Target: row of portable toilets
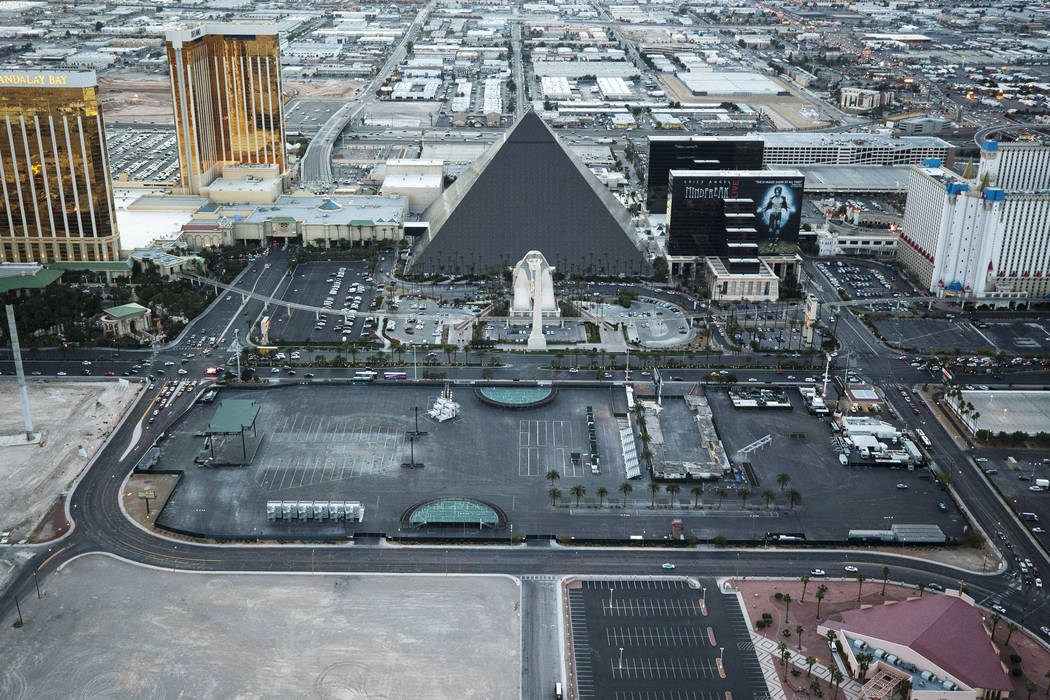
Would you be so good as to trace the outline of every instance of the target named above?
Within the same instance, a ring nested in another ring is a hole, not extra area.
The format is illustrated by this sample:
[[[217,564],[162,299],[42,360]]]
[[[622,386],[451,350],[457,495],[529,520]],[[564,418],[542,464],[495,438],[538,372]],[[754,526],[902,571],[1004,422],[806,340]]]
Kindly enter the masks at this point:
[[[266,507],[268,520],[326,520],[359,522],[363,520],[364,509],[359,502],[345,501],[268,501]]]

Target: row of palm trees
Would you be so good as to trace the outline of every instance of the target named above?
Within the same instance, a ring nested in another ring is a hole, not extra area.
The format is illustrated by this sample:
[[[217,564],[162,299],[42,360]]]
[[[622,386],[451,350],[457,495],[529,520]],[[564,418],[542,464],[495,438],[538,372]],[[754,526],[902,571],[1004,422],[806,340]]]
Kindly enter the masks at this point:
[[[650,481],[647,486],[651,496],[650,508],[655,508],[655,501],[662,488],[670,495],[670,507],[675,507],[675,501],[682,489],[679,484],[672,483],[662,487],[659,483]],[[800,504],[802,500],[800,492],[794,488],[784,491],[789,478],[785,473],[778,476],[778,481],[791,509]],[[554,485],[561,476],[557,470],[552,469],[546,473],[546,478],[550,483],[548,494],[552,501],[552,506],[556,506],[563,493]],[[568,490],[575,499],[577,508],[587,491],[583,485],[577,483]],[[626,507],[628,497],[633,491],[633,485],[628,482],[623,482],[617,488],[623,499],[623,506]],[[703,483],[691,487],[689,493],[694,497],[693,508],[699,508],[699,501],[704,492]],[[745,487],[736,491],[737,496],[741,499],[741,504],[744,508],[752,494],[751,490]],[[768,509],[778,496],[774,491],[767,489],[761,495]],[[602,486],[595,491],[599,499],[599,507],[603,507],[610,493],[606,487]],[[724,500],[729,494],[728,490],[720,487],[714,491],[719,500],[717,509],[721,509]],[[683,505],[679,500],[678,506]]]

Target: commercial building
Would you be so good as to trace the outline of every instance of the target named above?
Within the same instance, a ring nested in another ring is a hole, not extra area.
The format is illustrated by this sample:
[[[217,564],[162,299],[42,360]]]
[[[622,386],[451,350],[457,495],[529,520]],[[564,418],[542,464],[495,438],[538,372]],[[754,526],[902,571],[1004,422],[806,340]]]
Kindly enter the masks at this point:
[[[386,162],[386,170],[381,189],[381,195],[388,197],[404,197],[408,200],[408,212],[417,213],[422,212],[441,195],[443,184],[443,161],[426,159],[391,159]]]
[[[840,91],[840,107],[848,111],[860,113],[874,110],[892,103],[895,95],[890,91],[884,91],[854,87],[843,87]]]
[[[136,303],[129,303],[105,309],[97,318],[96,323],[109,338],[140,337],[152,331],[152,313],[150,309]]]
[[[424,214],[430,229],[422,236],[407,265],[413,272],[425,274],[501,274],[529,251],[539,251],[560,273],[574,275],[646,275],[652,270],[633,238],[634,227],[629,213],[573,152],[569,150],[534,111],[526,111],[492,146],[452,183]]]
[[[798,242],[803,195],[804,177],[798,170],[764,171],[756,170],[670,170],[667,215],[669,251],[684,251],[693,247],[699,255],[725,255],[727,244],[744,243],[773,247],[782,242]]]
[[[366,245],[379,242],[397,243],[403,240],[408,201],[403,197],[342,196],[298,196],[284,195],[271,205],[218,205],[210,202],[196,212],[192,221],[182,226],[181,241],[192,249],[222,245],[286,242],[323,247]]]
[[[690,91],[693,96],[732,97],[773,96],[790,94],[788,90],[769,78],[759,73],[742,71],[738,72],[732,71],[677,71],[676,76]]]
[[[8,70],[0,72],[0,191],[3,207],[0,217],[0,262],[111,261],[119,258],[119,239],[115,219],[106,141],[95,73]]]
[[[201,26],[167,32],[166,38],[181,174],[181,187],[186,193],[198,194],[217,177],[227,163],[274,164],[284,178],[287,171],[285,125],[278,32],[273,25],[206,24]]]
[[[823,229],[816,232],[818,248],[818,254],[823,257],[840,256],[873,257],[891,257],[896,255],[897,248],[900,237],[898,232],[873,229],[867,230],[845,231],[834,229]]]
[[[649,156],[647,178],[647,206],[650,213],[663,215],[666,211],[668,176],[672,169],[737,170],[757,170],[763,168],[763,141],[761,136],[650,136],[648,140]]]
[[[901,692],[901,683],[907,682],[910,696],[916,700],[1000,700],[1010,696],[1012,685],[980,612],[969,597],[959,592],[950,591],[940,595],[929,595],[904,601],[841,612],[841,620],[827,620],[816,628],[822,639],[830,633],[834,639],[836,653],[848,671],[864,684],[860,698],[890,698]],[[862,672],[859,655],[870,654],[873,659]]]
[[[972,432],[986,430],[991,434],[1023,432],[1033,437],[1040,433],[1050,433],[1050,391],[1036,390],[986,390],[962,390],[960,399],[954,397],[947,399],[947,404],[953,411],[958,419]],[[973,410],[959,411],[960,400],[967,408],[972,404]]]
[[[1023,304],[1032,299],[1044,299],[1050,292],[1050,145],[1046,142],[983,142],[980,165],[974,177],[962,177],[933,159],[912,170],[898,257],[914,273],[922,287],[940,296],[965,296],[1000,305]]]
[[[796,167],[813,164],[844,165],[915,165],[928,158],[936,158],[950,166],[954,161],[955,147],[940,138],[924,136],[895,137],[878,134],[844,132],[840,133],[817,133],[771,132],[753,135],[764,140],[763,163],[765,167]]]

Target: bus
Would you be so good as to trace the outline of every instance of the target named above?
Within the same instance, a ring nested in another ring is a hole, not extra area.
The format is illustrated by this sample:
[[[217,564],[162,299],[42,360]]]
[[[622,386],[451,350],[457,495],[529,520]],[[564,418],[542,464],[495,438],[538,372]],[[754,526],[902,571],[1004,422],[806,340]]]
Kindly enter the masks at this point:
[[[927,448],[931,448],[931,442],[923,430],[919,429],[916,429],[916,434],[922,444]]]
[[[407,379],[407,372],[384,372],[383,377],[386,380],[402,380]]]
[[[375,372],[367,371],[358,371],[351,377],[351,381],[360,382],[371,382],[375,378],[376,374]]]

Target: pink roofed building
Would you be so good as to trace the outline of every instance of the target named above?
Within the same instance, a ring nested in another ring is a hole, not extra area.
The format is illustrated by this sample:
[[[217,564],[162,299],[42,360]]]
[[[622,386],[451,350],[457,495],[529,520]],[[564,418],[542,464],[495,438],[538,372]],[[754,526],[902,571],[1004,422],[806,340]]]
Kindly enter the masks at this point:
[[[817,628],[822,636],[834,631],[839,658],[857,680],[866,681],[862,698],[886,698],[898,693],[901,680],[911,682],[910,697],[914,700],[997,700],[1009,697],[1012,686],[1005,667],[984,623],[982,613],[967,596],[954,592],[843,612],[841,621],[827,620]],[[866,654],[872,655],[865,675],[861,676],[859,656]]]

